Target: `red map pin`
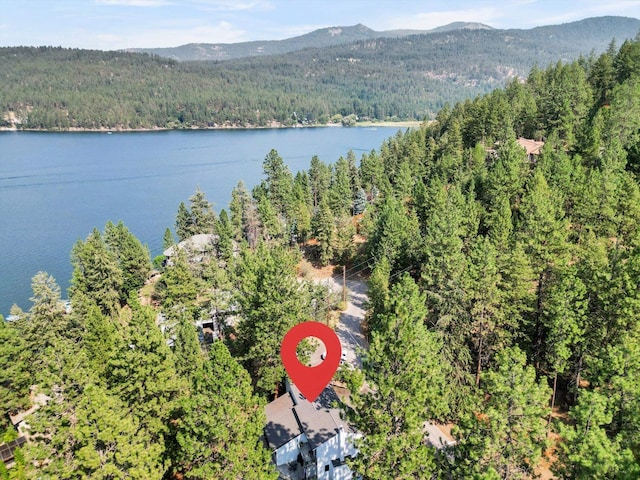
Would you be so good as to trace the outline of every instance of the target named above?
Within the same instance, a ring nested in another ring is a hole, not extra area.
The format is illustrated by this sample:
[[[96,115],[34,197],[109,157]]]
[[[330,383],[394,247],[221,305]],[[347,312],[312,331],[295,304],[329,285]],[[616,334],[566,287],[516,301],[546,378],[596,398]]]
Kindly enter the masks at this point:
[[[281,358],[287,372],[295,384],[308,401],[313,402],[328,384],[340,364],[341,356],[341,347],[340,340],[332,329],[321,323],[313,321],[308,321],[297,325],[288,331],[281,344]],[[326,356],[323,362],[316,366],[311,367],[301,364],[297,357],[297,346],[306,337],[315,337],[323,341],[326,351]]]

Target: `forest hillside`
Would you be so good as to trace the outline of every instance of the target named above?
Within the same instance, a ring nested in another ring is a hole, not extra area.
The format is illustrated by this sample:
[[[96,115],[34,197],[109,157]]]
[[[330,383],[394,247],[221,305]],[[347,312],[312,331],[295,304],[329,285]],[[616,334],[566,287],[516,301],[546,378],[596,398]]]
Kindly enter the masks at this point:
[[[342,406],[352,427],[363,434],[358,455],[347,463],[364,478],[529,479],[541,471],[566,479],[631,479],[640,477],[640,57],[640,40],[629,41],[600,55],[531,70],[524,83],[514,80],[489,94],[440,110],[434,121],[397,135],[359,159],[350,151],[330,165],[312,157],[308,170],[292,173],[275,150],[265,154],[263,182],[251,191],[239,182],[227,209],[216,213],[201,190],[177,207],[176,224],[164,234],[165,247],[197,234],[215,235],[210,251],[154,259],[154,280],[147,284],[152,266],[148,252],[121,222],[96,229],[72,248],[71,312],[64,311],[57,282],[43,271],[34,277],[32,307],[26,312],[13,309],[14,322],[0,322],[0,401],[5,442],[18,436],[8,420],[40,399],[41,406],[28,417],[29,441],[16,451],[14,466],[7,471],[0,462],[0,478],[278,478],[261,440],[265,403],[281,391],[285,373],[278,355],[283,333],[308,318],[326,322],[336,307],[324,288],[297,276],[296,266],[303,256],[319,265],[343,265],[368,277],[367,333],[370,340],[361,371],[342,369],[338,376],[351,386],[351,404]],[[456,444],[439,451],[424,443],[424,421],[451,423]],[[194,321],[210,318],[214,311],[223,338],[202,347]]]

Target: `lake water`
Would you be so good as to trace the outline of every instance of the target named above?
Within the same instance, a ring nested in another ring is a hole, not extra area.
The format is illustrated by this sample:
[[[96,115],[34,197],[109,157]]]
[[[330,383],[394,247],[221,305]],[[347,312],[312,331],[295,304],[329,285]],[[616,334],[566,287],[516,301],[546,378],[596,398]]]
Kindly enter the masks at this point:
[[[262,179],[262,160],[273,147],[277,150],[293,173],[308,169],[311,157],[316,154],[325,162],[332,163],[352,149],[360,159],[361,154],[379,148],[384,140],[398,132],[396,127],[358,128],[327,128],[179,131],[126,133],[62,133],[0,132],[0,313],[7,317],[11,304],[16,303],[25,310],[30,307],[31,279],[38,271],[46,271],[55,277],[65,298],[71,275],[70,250],[77,240],[86,238],[94,226],[102,230],[106,222],[122,220],[141,241],[149,246],[152,257],[161,253],[163,235],[167,226],[173,228],[178,205],[189,198],[198,184],[218,211],[227,207],[232,189],[241,178],[250,189]]]

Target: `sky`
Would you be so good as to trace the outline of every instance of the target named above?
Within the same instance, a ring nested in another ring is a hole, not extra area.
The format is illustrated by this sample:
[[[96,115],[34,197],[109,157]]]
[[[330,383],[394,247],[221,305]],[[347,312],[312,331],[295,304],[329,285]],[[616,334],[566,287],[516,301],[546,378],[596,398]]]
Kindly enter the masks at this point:
[[[109,50],[132,48],[172,47],[188,43],[231,43],[256,40],[277,40],[304,34],[319,28],[363,24],[377,31],[396,29],[429,29],[456,21],[471,21],[484,23],[496,28],[532,28],[536,26],[564,23],[595,16],[614,15],[640,18],[640,0],[433,0],[184,0],[0,0],[0,46],[40,46],[44,45]]]

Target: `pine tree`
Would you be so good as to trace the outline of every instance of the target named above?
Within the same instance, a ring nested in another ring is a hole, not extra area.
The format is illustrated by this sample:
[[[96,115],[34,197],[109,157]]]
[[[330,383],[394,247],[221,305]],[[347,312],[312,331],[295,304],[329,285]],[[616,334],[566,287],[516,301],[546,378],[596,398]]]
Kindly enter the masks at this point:
[[[161,293],[163,297],[162,303],[165,308],[169,308],[179,304],[189,308],[193,308],[197,299],[198,289],[196,281],[193,276],[188,265],[186,255],[184,251],[178,250],[177,255],[173,256],[171,262],[173,263],[167,267],[159,283],[158,287],[162,289]]]
[[[97,229],[94,229],[85,242],[79,241],[75,244],[72,250],[72,263],[74,267],[69,293],[72,298],[77,293],[82,293],[86,295],[96,303],[104,314],[108,315],[116,313],[120,305],[120,294],[123,284],[123,275],[118,263],[118,258],[108,247]]]
[[[236,338],[231,344],[232,351],[236,352],[251,375],[257,390],[260,394],[267,395],[273,393],[284,377],[284,370],[279,355],[281,341],[287,331],[298,323],[309,318],[311,314],[310,301],[307,288],[295,279],[295,262],[290,252],[281,247],[267,248],[264,244],[260,244],[255,252],[245,251],[238,267],[236,302],[240,305],[242,314],[237,326]]]
[[[328,201],[324,197],[313,219],[313,230],[318,243],[319,255],[319,260],[321,265],[326,265],[332,260],[334,253],[333,249],[335,236],[336,234],[334,220]]]
[[[334,215],[338,216],[351,214],[352,200],[352,193],[349,168],[348,162],[341,156],[333,167],[331,181],[329,188],[329,204]]]
[[[73,456],[75,460],[75,475],[88,478],[128,478],[137,479],[160,478],[165,471],[160,461],[163,447],[159,444],[150,441],[146,432],[140,429],[138,420],[130,414],[124,403],[107,392],[103,387],[95,385],[87,385],[75,411],[75,419],[69,431],[69,435],[73,443]]]
[[[119,344],[116,351],[109,361],[107,372],[107,384],[111,392],[115,394],[124,402],[146,431],[153,442],[161,442],[166,432],[168,419],[174,407],[173,403],[184,386],[176,371],[173,355],[155,321],[156,314],[151,308],[141,306],[134,298],[130,298],[129,303],[131,310],[126,320],[127,326],[123,339]]]
[[[175,228],[177,236],[179,241],[183,241],[190,237],[194,234],[194,229],[193,220],[191,214],[189,210],[183,201],[179,205],[176,220]]]
[[[268,197],[277,213],[289,218],[288,209],[292,203],[293,183],[293,178],[288,168],[276,150],[272,149],[267,155],[263,162],[263,171],[267,178],[265,184]]]
[[[494,478],[508,480],[530,476],[546,444],[546,432],[543,417],[547,411],[547,403],[549,396],[549,388],[536,381],[535,369],[526,365],[526,355],[515,346],[503,350],[496,355],[496,368],[483,373],[481,379],[481,396],[477,406],[471,409],[461,418],[456,435],[459,439],[454,451],[455,459],[452,466],[454,476],[458,478],[472,478],[492,471]]]
[[[471,336],[476,355],[476,386],[479,385],[482,367],[489,363],[489,358],[495,350],[501,349],[504,345],[509,343],[509,330],[505,328],[508,321],[504,316],[502,308],[503,294],[499,287],[501,279],[495,260],[497,254],[493,244],[484,236],[478,240],[471,253],[467,277],[468,281],[467,294],[471,325]]]
[[[346,265],[353,257],[355,250],[354,237],[356,233],[356,229],[350,216],[342,216],[335,219],[335,234],[333,240],[332,249],[334,258],[339,264]]]
[[[229,204],[230,220],[234,230],[234,238],[238,241],[245,237],[245,212],[248,205],[251,201],[250,196],[243,182],[239,181],[237,185],[233,189],[231,193],[231,200]]]
[[[167,227],[164,234],[163,239],[163,250],[166,250],[176,244],[173,234],[170,229],[171,228]]]
[[[556,397],[558,374],[563,374],[570,367],[569,360],[582,342],[586,323],[587,304],[586,297],[586,289],[582,281],[576,275],[575,268],[567,267],[561,272],[557,272],[558,278],[551,283],[548,294],[548,299],[543,308],[545,335],[545,342],[544,351],[545,359],[550,371],[553,375],[553,391],[551,405],[553,411]]]
[[[373,230],[369,237],[367,244],[368,254],[378,261],[386,257],[392,267],[392,271],[399,271],[410,266],[414,261],[416,253],[416,246],[420,238],[417,219],[411,213],[407,214],[401,202],[393,197],[387,197],[381,207]]]
[[[326,164],[320,160],[317,156],[313,156],[310,163],[309,178],[314,210],[318,207],[329,191],[329,186],[331,179],[331,168]]]
[[[120,339],[119,336],[121,333],[112,318],[104,315],[96,304],[85,297],[81,298],[76,297],[74,300],[74,307],[73,314],[78,316],[81,319],[84,329],[82,340],[84,349],[85,349],[95,372],[102,376],[105,372],[108,362],[114,353]]]
[[[249,375],[231,356],[226,346],[221,341],[215,341],[211,348],[209,361],[194,369],[191,393],[180,400],[178,414],[172,423],[177,446],[171,455],[175,463],[175,469],[181,477],[186,479],[219,478],[276,479],[277,475],[260,440],[265,421],[262,404],[253,394]]]
[[[193,320],[187,309],[172,309],[167,312],[167,318],[170,324],[175,323],[175,336],[173,349],[176,372],[183,378],[190,381],[198,370],[203,366],[204,359]]]
[[[0,412],[0,430],[7,426],[8,422],[7,414],[13,414],[29,406],[29,389],[31,381],[28,364],[30,355],[20,330],[0,316],[0,404],[2,408]]]
[[[466,261],[463,250],[462,204],[464,200],[456,186],[447,188],[438,180],[434,180],[428,190],[429,205],[425,208],[425,222],[421,227],[423,231],[423,242],[420,286],[426,294],[429,315],[427,325],[443,334],[444,352],[445,358],[453,367],[451,383],[453,395],[466,395],[461,387],[471,382],[469,375],[472,360],[468,342],[470,331],[468,316],[464,308],[464,276],[466,268]],[[465,398],[459,398],[452,403],[460,406]]]
[[[370,277],[367,283],[368,288],[366,305],[367,313],[366,317],[369,334],[374,331],[378,331],[383,327],[380,323],[384,314],[384,310],[388,300],[390,285],[390,276],[391,268],[387,259],[384,257],[378,262],[376,262]]]
[[[217,253],[220,258],[226,262],[232,260],[234,247],[233,242],[233,228],[226,211],[221,209],[219,218],[216,224],[216,231],[218,235],[217,249]]]
[[[567,261],[568,248],[567,239],[567,223],[564,217],[564,213],[558,205],[553,192],[549,187],[541,170],[537,169],[527,185],[527,194],[523,197],[520,210],[519,229],[519,237],[530,260],[536,279],[536,305],[533,312],[532,325],[533,350],[537,365],[539,365],[545,334],[542,319],[542,314],[552,271],[552,267],[559,268]]]
[[[554,464],[554,472],[565,478],[578,480],[615,478],[626,479],[636,478],[640,471],[640,465],[633,458],[631,451],[623,446],[618,439],[610,440],[605,429],[612,420],[612,415],[608,407],[608,401],[606,397],[597,391],[585,391],[581,393],[578,405],[571,409],[570,416],[572,421],[571,425],[560,425],[559,430],[563,440],[559,445],[559,461]]]
[[[131,291],[136,291],[143,286],[148,276],[151,266],[150,254],[147,248],[141,244],[139,240],[130,232],[123,222],[119,222],[116,226],[112,222],[108,222],[105,228],[104,239],[107,246],[115,255],[122,274],[123,282],[120,292],[121,304],[125,301]]]
[[[202,192],[198,186],[194,194],[189,198],[191,223],[192,227],[191,235],[200,234],[207,234],[214,233],[217,219],[213,208],[214,206],[207,200],[204,192]]]
[[[354,424],[364,435],[358,446],[359,454],[351,463],[355,472],[371,479],[406,478],[427,478],[434,473],[433,451],[424,444],[424,421],[440,418],[447,413],[448,407],[444,395],[447,371],[440,357],[441,345],[435,334],[428,331],[424,324],[427,313],[424,296],[410,277],[405,274],[391,290],[377,330],[372,333],[372,341],[363,363],[365,377],[372,389],[366,393],[351,392],[354,409]]]

